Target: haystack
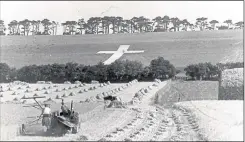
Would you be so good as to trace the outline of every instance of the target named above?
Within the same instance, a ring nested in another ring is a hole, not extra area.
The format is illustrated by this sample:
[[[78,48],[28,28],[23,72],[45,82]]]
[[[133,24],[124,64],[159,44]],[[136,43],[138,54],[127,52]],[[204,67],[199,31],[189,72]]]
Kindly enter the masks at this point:
[[[42,102],[45,103],[56,103],[51,97],[50,98]]]
[[[54,84],[50,81],[47,81],[46,84]]]
[[[85,82],[84,84],[83,82],[83,86],[86,86]]]
[[[45,84],[45,81],[37,81],[36,85],[37,84]]]
[[[68,90],[65,88],[63,88],[63,91]]]
[[[60,99],[62,98],[58,95],[57,94],[56,99]]]
[[[40,89],[38,88],[36,88],[35,91],[40,91]]]
[[[49,91],[45,91],[44,94],[49,94]]]
[[[3,94],[0,94],[0,97],[3,97]]]
[[[77,93],[83,93],[83,91],[81,90]]]
[[[88,98],[84,101],[86,102],[90,102],[90,99]]]
[[[21,99],[25,99],[26,98],[25,94]]]
[[[94,91],[96,89],[98,88],[95,86],[93,86]]]
[[[74,96],[76,95],[72,92],[68,95],[70,96]]]
[[[74,86],[74,88],[78,88],[78,86]]]
[[[42,90],[47,90],[47,88],[45,87],[43,87]]]
[[[48,89],[51,89],[52,87],[53,86],[49,86]]]
[[[30,88],[29,84],[26,88]]]
[[[16,97],[12,100],[14,101],[18,101],[20,100]]]
[[[88,89],[84,89],[84,92],[88,92]]]
[[[93,80],[92,79],[91,84],[99,84],[99,81]]]
[[[22,104],[24,104],[28,101],[26,100],[24,100],[23,99]]]
[[[61,96],[63,97],[67,97],[67,95],[65,93]]]
[[[152,86],[148,86],[148,89],[151,90],[152,90]]]
[[[33,96],[36,97],[34,96],[39,96],[35,93]]]
[[[55,91],[55,92],[59,92],[59,91],[58,87]]]
[[[156,84],[151,85],[154,87],[155,87],[159,86]]]
[[[16,95],[16,92],[13,92],[12,95]]]
[[[53,87],[58,87],[58,85],[54,85]]]
[[[73,83],[78,84],[82,84],[80,81],[76,81]]]
[[[79,87],[83,87],[83,84],[79,84]]]
[[[21,87],[16,88],[19,90],[23,88]]]
[[[12,91],[11,87],[10,89],[9,87],[7,91]]]
[[[148,89],[144,89],[144,93],[149,93],[149,90]]]
[[[31,91],[27,89],[25,92],[26,93],[32,92]]]
[[[93,90],[93,87],[90,87],[89,90]]]
[[[69,81],[65,81],[64,84],[71,84],[71,82]]]
[[[70,85],[68,89],[72,89],[72,87]]]
[[[103,98],[102,94],[97,94],[96,99],[100,99],[99,100],[103,99]]]

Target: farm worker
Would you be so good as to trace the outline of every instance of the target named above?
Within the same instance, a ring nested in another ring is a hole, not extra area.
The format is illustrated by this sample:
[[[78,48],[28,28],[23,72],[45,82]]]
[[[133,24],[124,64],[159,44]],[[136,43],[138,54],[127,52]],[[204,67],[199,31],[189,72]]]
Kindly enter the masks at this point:
[[[69,114],[69,108],[64,104],[64,100],[62,98],[62,106],[61,107],[62,113],[65,117],[66,116]]]
[[[50,116],[51,118],[51,110],[48,104],[45,104],[45,106],[43,110],[43,114],[42,125],[45,126],[43,125],[50,126],[51,121]]]

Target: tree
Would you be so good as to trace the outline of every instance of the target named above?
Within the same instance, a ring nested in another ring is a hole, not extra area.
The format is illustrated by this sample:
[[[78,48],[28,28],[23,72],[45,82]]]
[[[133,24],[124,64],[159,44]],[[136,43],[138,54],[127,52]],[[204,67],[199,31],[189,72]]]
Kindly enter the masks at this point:
[[[170,19],[173,25],[174,32],[175,31],[179,31],[179,26],[181,22],[179,19],[180,18],[175,17]]]
[[[80,28],[76,28],[80,31],[81,36],[82,35],[82,31],[85,30],[85,24],[86,24],[83,18],[79,19],[77,23],[79,27]]]
[[[165,26],[164,27],[165,31],[168,31],[168,26],[170,22],[170,17],[166,15],[162,18],[162,21]]]
[[[163,27],[162,23],[163,25],[163,21],[162,17],[158,16],[154,18],[153,21],[154,21],[153,25],[155,25],[156,22],[156,29],[161,29]]]
[[[57,33],[58,22],[52,21],[51,24],[50,30],[52,30],[52,34],[54,35],[58,34]]]
[[[10,35],[16,35],[18,32],[18,24],[19,26],[18,21],[14,20],[12,21],[8,24],[8,27],[10,28],[8,28],[10,32]]]
[[[216,28],[216,24],[219,23],[217,20],[213,20],[209,22],[212,26],[213,30],[214,29]]]
[[[162,57],[158,57],[158,58],[151,61],[150,66],[150,70],[152,74],[152,77],[155,78],[162,79],[166,79],[175,75],[176,72],[174,66],[167,60],[166,60]]]
[[[23,31],[21,32],[25,35],[23,36],[27,35],[28,36],[30,31],[31,21],[27,19],[24,20],[19,22],[19,24],[23,26],[21,29],[25,30]]]
[[[11,71],[11,68],[5,63],[0,63],[0,82],[7,82],[9,80],[9,76]]]
[[[64,23],[62,23],[62,26],[64,26],[64,30],[63,34],[66,35],[72,35],[76,34],[76,28],[77,22],[75,21],[67,21]]]
[[[50,31],[49,33],[50,30],[50,27],[48,26],[52,25],[52,24],[49,19],[43,19],[41,22],[42,26],[43,24],[44,30],[43,35],[50,35]]]
[[[228,19],[230,20],[225,20],[224,23],[226,23],[228,27],[229,30],[231,23],[232,25],[232,20]]]
[[[239,26],[239,27],[241,30],[244,26],[244,22],[242,21],[240,21],[234,24],[237,26]]]
[[[2,20],[0,20],[0,35],[5,35],[6,28],[4,24],[4,21]]]
[[[190,24],[187,19],[185,19],[181,21],[181,24],[185,25],[184,26],[184,31],[187,31],[187,28]]]
[[[201,31],[203,31],[207,25],[207,19],[209,18],[202,17],[201,18],[197,18],[196,21],[196,25],[198,25],[199,26]]]

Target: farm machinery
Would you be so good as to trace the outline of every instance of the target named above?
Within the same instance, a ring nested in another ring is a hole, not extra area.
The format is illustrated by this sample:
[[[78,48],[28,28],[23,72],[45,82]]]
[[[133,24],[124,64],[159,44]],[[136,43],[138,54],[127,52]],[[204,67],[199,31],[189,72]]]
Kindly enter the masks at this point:
[[[74,111],[73,106],[73,100],[71,103],[70,109],[66,106],[65,106],[62,98],[62,104],[61,108],[66,108],[67,112],[65,113],[62,111],[57,110],[57,111],[50,112],[50,115],[46,116],[44,113],[45,106],[46,107],[50,108],[50,104],[45,103],[43,104],[37,101],[36,99],[45,98],[45,96],[35,96],[37,97],[33,97],[23,98],[24,99],[32,99],[36,102],[34,104],[25,106],[23,107],[32,107],[41,110],[41,114],[39,116],[29,117],[27,118],[37,118],[34,120],[30,121],[25,124],[22,124],[20,128],[20,134],[23,135],[46,135],[44,136],[51,135],[63,135],[67,133],[77,133],[80,127],[80,124],[79,113]],[[41,118],[42,119],[42,123],[40,123]],[[46,127],[46,130],[42,129]]]

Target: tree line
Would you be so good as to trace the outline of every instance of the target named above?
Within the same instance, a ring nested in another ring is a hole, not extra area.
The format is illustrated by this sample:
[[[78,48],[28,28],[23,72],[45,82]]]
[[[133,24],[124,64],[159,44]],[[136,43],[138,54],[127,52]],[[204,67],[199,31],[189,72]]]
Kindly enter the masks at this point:
[[[230,27],[233,23],[233,21],[229,19],[224,21],[228,26],[223,26],[215,27],[220,21],[214,20],[208,21],[208,18],[204,17],[197,18],[195,23],[191,23],[186,19],[182,19],[182,20],[177,17],[170,17],[166,15],[162,17],[158,16],[153,19],[150,19],[143,16],[138,17],[134,17],[130,19],[125,19],[122,17],[118,16],[90,17],[87,21],[82,18],[75,21],[66,21],[60,24],[58,22],[47,19],[39,20],[31,20],[25,19],[21,21],[14,20],[7,24],[7,29],[3,20],[0,20],[0,35],[6,35],[5,33],[8,28],[9,32],[9,35],[22,35],[26,36],[30,35],[57,35],[57,26],[63,26],[63,35],[72,35],[93,34],[110,34],[110,30],[112,30],[112,34],[120,33],[151,32],[157,32],[182,31],[187,31],[188,29],[192,30],[195,28],[199,28],[201,31],[206,30],[213,30],[217,27],[219,30],[226,29],[230,29]],[[239,28],[244,28],[244,21],[239,21],[233,24]],[[44,30],[40,31],[40,26],[42,26]]]
[[[18,80],[27,82],[31,83],[35,83],[38,81],[51,81],[54,83],[63,83],[66,81],[74,82],[76,81],[87,82],[91,82],[92,80],[96,80],[102,82],[110,81],[113,82],[128,82],[134,79],[137,79],[141,81],[152,81],[156,78],[162,79],[162,80],[166,79],[171,78],[176,75],[176,70],[174,66],[167,60],[166,61],[163,57],[159,57],[153,60],[152,60],[149,66],[144,67],[142,63],[137,61],[122,60],[118,60],[113,63],[109,65],[105,65],[101,62],[95,65],[85,65],[69,62],[71,63],[61,64],[54,63],[56,64],[40,65],[33,65],[25,66],[19,69],[11,68],[5,63],[0,63],[0,82],[9,82]]]
[[[90,83],[93,79],[102,82],[110,81],[111,82],[128,82],[134,79],[138,79],[140,81],[152,81],[155,79],[159,79],[164,80],[172,78],[181,71],[177,69],[167,59],[166,61],[163,57],[159,57],[152,60],[149,66],[144,66],[141,62],[137,61],[123,60],[118,60],[109,65],[105,65],[101,62],[95,65],[84,65],[70,62],[65,64],[57,64],[57,63],[45,65],[33,65],[25,66],[19,69],[11,68],[5,63],[0,63],[0,83],[5,83],[15,81],[17,80],[31,83],[35,83],[38,81],[51,81],[54,83],[63,83],[67,81],[73,82],[78,81]],[[187,66],[184,70],[187,76],[190,77],[190,80],[218,80],[220,72],[225,69],[240,68],[245,67],[243,62],[232,63],[228,63],[224,64],[220,63],[214,65],[208,62],[205,63],[193,64]]]

